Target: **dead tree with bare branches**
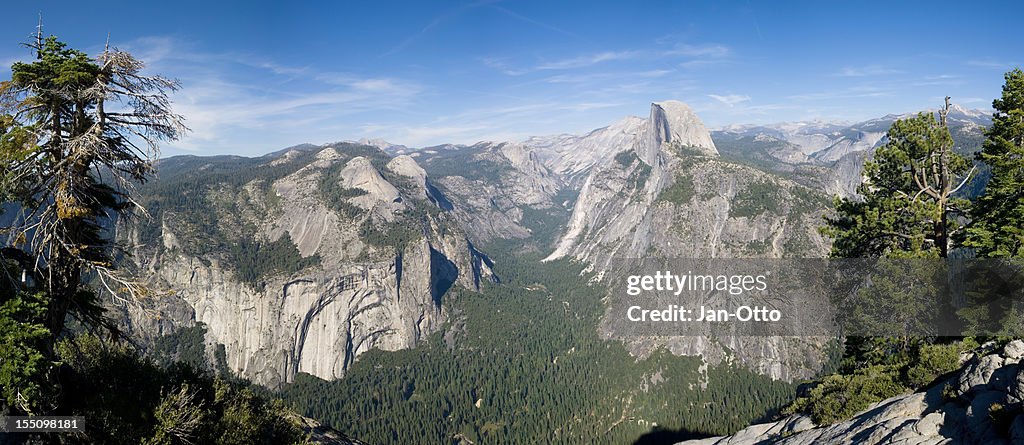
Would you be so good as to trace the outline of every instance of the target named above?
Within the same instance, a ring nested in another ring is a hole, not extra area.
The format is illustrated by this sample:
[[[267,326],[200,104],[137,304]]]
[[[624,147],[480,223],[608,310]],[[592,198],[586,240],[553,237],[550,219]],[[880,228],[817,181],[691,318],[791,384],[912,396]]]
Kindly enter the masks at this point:
[[[179,88],[177,81],[143,74],[144,64],[127,52],[107,47],[95,60],[52,37],[39,36],[28,46],[36,52],[35,62],[13,64],[11,80],[0,83],[0,163],[3,167],[0,188],[6,189],[7,199],[18,203],[22,214],[3,230],[14,246],[34,257],[33,272],[48,297],[47,326],[54,338],[62,333],[68,315],[82,319],[88,327],[106,326],[95,293],[82,285],[83,274],[91,274],[104,290],[119,298],[139,298],[145,290],[139,281],[116,270],[114,244],[109,235],[109,223],[145,212],[135,199],[135,187],[150,178],[161,142],[175,140],[187,130],[182,117],[172,111],[169,95]]]

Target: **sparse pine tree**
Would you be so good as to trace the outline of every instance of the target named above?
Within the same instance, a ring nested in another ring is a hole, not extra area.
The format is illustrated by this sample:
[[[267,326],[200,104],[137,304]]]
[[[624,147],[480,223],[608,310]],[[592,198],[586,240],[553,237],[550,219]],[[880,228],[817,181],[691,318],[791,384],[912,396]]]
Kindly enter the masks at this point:
[[[1005,81],[1000,98],[993,101],[994,114],[992,126],[987,130],[983,149],[976,158],[991,167],[991,178],[982,194],[975,203],[971,213],[972,220],[968,227],[965,245],[975,248],[979,257],[1024,257],[1024,177],[1024,71],[1018,68],[1005,74]]]

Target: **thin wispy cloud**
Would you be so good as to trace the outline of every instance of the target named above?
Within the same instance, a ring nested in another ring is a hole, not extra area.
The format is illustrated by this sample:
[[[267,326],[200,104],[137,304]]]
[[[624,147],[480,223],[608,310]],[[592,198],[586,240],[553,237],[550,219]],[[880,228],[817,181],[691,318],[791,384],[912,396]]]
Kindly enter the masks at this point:
[[[934,107],[935,97],[953,96],[958,103],[985,106],[998,96],[1003,72],[1013,68],[1023,36],[1003,31],[1014,25],[1012,14],[995,15],[981,8],[958,11],[958,25],[973,32],[958,35],[957,44],[937,50],[933,41],[918,39],[945,18],[940,8],[916,9],[900,4],[885,7],[913,13],[914,21],[893,13],[874,18],[886,34],[868,33],[853,41],[845,37],[863,31],[863,23],[830,20],[837,11],[861,11],[863,6],[837,5],[829,10],[806,10],[797,27],[789,20],[764,20],[778,11],[776,5],[725,4],[708,7],[658,6],[656,14],[644,14],[629,2],[595,2],[581,12],[576,6],[491,0],[447,2],[416,2],[400,7],[372,2],[322,2],[314,15],[288,8],[270,8],[239,16],[230,8],[209,8],[208,15],[190,22],[147,6],[125,11],[124,21],[138,26],[111,28],[111,41],[148,63],[145,71],[179,79],[183,88],[172,98],[194,131],[165,151],[194,150],[199,154],[260,154],[299,143],[379,137],[411,147],[567,132],[586,132],[630,115],[646,116],[651,101],[675,99],[689,103],[708,125],[821,118],[858,120]],[[14,25],[0,30],[0,63],[9,65],[14,59],[31,60],[31,53],[17,44],[34,28],[39,7],[17,2],[5,10]],[[104,38],[85,32],[65,31],[68,44],[94,55],[102,50]],[[78,12],[82,21],[102,23],[101,11],[86,8]],[[644,26],[620,27],[642,17]]]
[[[622,72],[603,72],[576,74],[559,74],[545,78],[544,81],[548,83],[559,84],[578,84],[598,82],[604,82],[619,79],[654,78],[662,77],[672,73],[672,70],[657,69],[657,70]]]
[[[237,147],[235,139],[245,133],[262,132],[271,137],[303,137],[302,141],[320,142],[337,138],[325,132],[335,127],[338,119],[363,113],[406,109],[424,90],[415,82],[394,77],[361,76],[356,74],[320,71],[310,66],[292,66],[242,54],[215,54],[195,50],[187,43],[169,38],[146,38],[129,42],[126,46],[136,53],[148,56],[148,70],[181,80],[182,88],[173,98],[175,110],[184,116],[192,131],[170,146],[177,150],[198,151],[212,147]],[[257,87],[249,80],[254,75],[269,79],[278,78],[278,88]]]
[[[744,102],[750,101],[751,97],[744,95],[731,94],[729,95],[721,95],[711,94],[707,96],[715,100],[731,107]]]
[[[389,50],[379,55],[380,58],[391,56],[402,51],[407,47],[422,38],[434,29],[439,26],[447,20],[457,15],[466,9],[466,5],[449,11],[433,19],[425,26],[417,32],[409,36],[393,47]]]
[[[478,59],[486,67],[497,70],[508,76],[520,76],[537,70],[533,67],[516,67],[513,63],[510,58],[504,57],[497,57],[491,56]]]
[[[515,12],[507,8],[494,4],[488,5],[495,10],[500,12],[505,15],[536,26],[545,29],[574,38],[580,37],[574,33],[573,33],[558,27],[542,22]]]
[[[545,60],[533,65],[517,65],[508,57],[487,57],[480,59],[481,63],[490,68],[496,69],[508,75],[517,76],[538,72],[579,70],[619,62],[639,62],[652,63],[675,62],[681,67],[690,67],[719,63],[731,57],[732,51],[726,46],[718,44],[677,44],[670,48],[609,50],[582,54],[555,60]],[[667,73],[664,69],[647,71]]]
[[[595,110],[614,109],[624,105],[620,103],[604,102],[572,102],[562,103],[549,101],[523,103],[515,105],[475,108],[452,114],[436,116],[432,121],[419,125],[394,127],[378,122],[363,123],[359,128],[369,137],[382,137],[394,142],[416,147],[420,147],[445,143],[461,143],[466,144],[482,141],[520,140],[539,133],[528,129],[535,129],[543,125],[555,125],[562,131],[566,131],[566,118],[576,116],[582,116]],[[545,112],[557,113],[558,118],[554,118]]]
[[[890,89],[867,85],[848,88],[812,93],[799,94],[788,96],[787,99],[798,101],[833,101],[841,99],[852,99],[876,97],[883,97],[893,95],[894,91]]]
[[[479,0],[479,1],[467,4],[464,4],[449,10],[435,17],[419,31],[409,36],[398,44],[379,56],[381,58],[396,54],[404,50],[409,46],[418,41],[446,22],[450,21],[474,9],[484,6],[491,6],[499,0]],[[502,8],[506,14],[514,15],[521,20],[525,20],[538,24],[540,23],[524,17],[506,9]]]
[[[663,56],[682,56],[698,58],[710,58],[717,59],[726,57],[731,54],[731,50],[727,47],[723,45],[712,44],[704,45],[678,44],[673,49],[662,52]]]
[[[987,59],[974,59],[966,61],[965,64],[969,66],[990,69],[996,69],[1006,71],[1010,70],[1013,66],[1018,66],[1018,64],[995,60],[996,59],[985,58]]]
[[[30,58],[27,54],[23,56],[0,56],[0,69],[5,70],[9,69],[14,63],[28,61]]]
[[[964,79],[960,75],[942,74],[943,75],[925,76],[919,79],[911,81],[910,84],[914,86],[940,86],[945,85],[949,86],[954,85],[959,85],[964,83]]]
[[[535,70],[562,70],[587,67],[611,61],[618,61],[635,59],[644,55],[643,51],[607,51],[605,52],[580,56],[567,59],[544,63],[535,67]]]
[[[864,66],[843,67],[836,75],[840,77],[860,77],[881,76],[897,74],[901,74],[905,71],[879,65],[868,65]]]

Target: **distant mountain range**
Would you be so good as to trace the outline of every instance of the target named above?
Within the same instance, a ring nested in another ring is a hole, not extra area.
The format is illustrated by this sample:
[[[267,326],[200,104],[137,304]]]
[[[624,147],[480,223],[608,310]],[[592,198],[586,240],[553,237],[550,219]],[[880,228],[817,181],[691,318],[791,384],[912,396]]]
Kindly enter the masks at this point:
[[[358,357],[371,349],[409,349],[451,320],[442,303],[450,286],[478,289],[484,281],[500,281],[490,266],[506,259],[490,246],[517,244],[511,252],[531,252],[549,260],[571,257],[599,274],[614,273],[611,258],[652,255],[697,257],[816,257],[825,255],[829,245],[816,230],[832,195],[852,195],[860,182],[863,159],[882,142],[896,114],[853,124],[812,122],[730,127],[709,132],[694,111],[680,101],[653,102],[648,118],[628,117],[583,135],[536,136],[517,142],[483,142],[467,146],[450,144],[414,149],[375,138],[321,145],[301,144],[257,158],[179,156],[159,161],[160,178],[142,190],[155,223],[120,234],[138,247],[131,260],[176,293],[143,312],[124,314],[138,336],[152,338],[201,321],[209,327],[209,345],[224,345],[226,365],[236,373],[271,386],[290,381],[301,371],[327,379],[340,378]],[[811,375],[814,369],[783,364],[787,355],[809,357],[821,352],[817,344],[793,349],[761,338],[733,342],[740,363],[785,380]],[[966,153],[980,148],[981,130],[989,121],[984,112],[956,107],[949,117],[959,149]],[[703,341],[672,339],[630,343],[637,352],[665,342],[681,353],[722,361],[725,350]]]

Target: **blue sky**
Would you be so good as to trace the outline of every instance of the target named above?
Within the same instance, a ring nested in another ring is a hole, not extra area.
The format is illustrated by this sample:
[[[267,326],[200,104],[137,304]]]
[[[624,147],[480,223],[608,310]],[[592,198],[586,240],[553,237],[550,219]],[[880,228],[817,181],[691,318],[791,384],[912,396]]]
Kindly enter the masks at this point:
[[[1003,72],[1024,63],[1023,2],[862,2],[476,1],[189,2],[63,2],[24,0],[5,5],[0,38],[0,63],[5,67],[29,54],[17,43],[27,41],[42,12],[45,31],[95,55],[109,34],[112,45],[131,51],[148,63],[151,71],[180,79],[183,85],[174,102],[193,130],[186,138],[164,148],[164,155],[188,153],[258,155],[290,145],[373,137],[413,146],[524,138],[530,135],[585,132],[630,115],[646,116],[651,101],[677,99],[689,103],[709,126],[803,120],[857,120],[936,107],[944,95],[969,108],[987,109],[1000,90]]]

